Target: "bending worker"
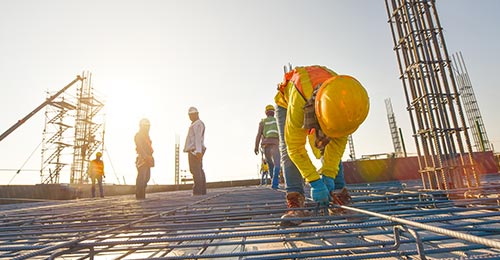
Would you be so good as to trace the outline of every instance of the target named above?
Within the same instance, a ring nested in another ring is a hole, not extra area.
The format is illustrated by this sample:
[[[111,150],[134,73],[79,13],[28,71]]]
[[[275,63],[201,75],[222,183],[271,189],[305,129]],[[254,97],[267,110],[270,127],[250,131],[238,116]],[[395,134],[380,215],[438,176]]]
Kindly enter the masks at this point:
[[[265,109],[265,113],[267,117],[261,120],[259,124],[258,132],[256,137],[254,151],[256,155],[259,153],[259,143],[263,151],[262,152],[267,162],[269,167],[270,174],[272,181],[272,189],[279,189],[280,162],[279,143],[279,137],[277,125],[275,117],[274,118],[275,109],[273,105],[267,105]]]
[[[100,197],[102,198],[104,197],[103,190],[103,186],[102,181],[104,176],[105,178],[104,171],[104,164],[102,160],[101,159],[102,155],[101,151],[96,153],[96,157],[94,160],[90,161],[88,170],[89,170],[88,174],[91,179],[91,184],[92,182],[91,189],[93,199],[96,195],[96,192],[95,185],[97,181],[99,187]]]
[[[366,91],[356,79],[350,76],[339,75],[324,66],[316,66],[298,67],[286,73],[284,80],[278,87],[278,92],[275,99],[277,105],[276,114],[280,136],[280,150],[287,193],[286,195],[288,210],[286,214],[282,216],[282,225],[287,226],[299,225],[301,221],[296,218],[305,217],[305,212],[293,208],[303,208],[305,200],[304,193],[304,179],[311,185],[311,198],[321,205],[327,205],[332,199],[337,203],[347,202],[350,197],[346,191],[342,171],[339,175],[339,168],[349,135],[353,133],[366,118],[369,110],[369,99]],[[308,155],[305,145],[308,139],[316,159],[322,159],[322,165],[321,169],[316,169]],[[337,191],[342,188],[342,192]]]

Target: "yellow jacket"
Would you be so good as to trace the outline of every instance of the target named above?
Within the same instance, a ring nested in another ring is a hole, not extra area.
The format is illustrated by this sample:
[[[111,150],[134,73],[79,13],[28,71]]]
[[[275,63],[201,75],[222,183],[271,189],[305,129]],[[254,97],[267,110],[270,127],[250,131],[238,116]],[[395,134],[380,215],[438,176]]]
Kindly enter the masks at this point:
[[[317,170],[310,158],[305,147],[307,138],[317,160],[321,157],[320,152],[314,145],[314,134],[309,134],[309,130],[302,128],[304,117],[303,108],[307,101],[312,95],[314,87],[337,74],[328,68],[320,66],[309,66],[305,67],[297,67],[293,70],[285,75],[285,79],[279,86],[279,91],[275,97],[275,101],[277,105],[287,109],[287,114],[285,124],[285,139],[289,156],[292,161],[297,167],[303,177],[309,182],[320,179],[320,173],[326,176],[334,178],[338,175],[339,164],[344,152],[347,142],[348,136],[337,138],[332,138],[325,148],[323,159],[323,164],[321,169]]]

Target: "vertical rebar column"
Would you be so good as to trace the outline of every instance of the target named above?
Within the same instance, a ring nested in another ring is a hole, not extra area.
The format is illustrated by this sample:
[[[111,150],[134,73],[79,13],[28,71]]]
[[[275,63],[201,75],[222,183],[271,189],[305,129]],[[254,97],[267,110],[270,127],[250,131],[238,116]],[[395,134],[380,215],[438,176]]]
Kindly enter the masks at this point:
[[[416,145],[423,184],[424,188],[444,190],[467,187],[476,187],[481,184],[473,166],[472,149],[456,84],[454,80],[447,51],[434,0],[385,0],[386,6],[399,68],[404,90],[414,138]]]
[[[349,147],[350,151],[349,155],[351,160],[355,160],[356,158],[355,150],[352,135],[349,135],[348,138]]]
[[[179,184],[180,176],[179,178],[180,166],[179,162],[180,148],[180,139],[178,135],[176,135],[175,138],[175,164],[174,175],[175,173],[174,180],[175,184],[177,185]]]
[[[476,151],[491,151],[489,141],[479,107],[467,69],[461,52],[452,55],[453,61],[453,72],[460,91],[460,96],[464,106],[472,136],[475,144]]]
[[[403,155],[403,154],[399,133],[399,129],[398,129],[390,98],[386,99],[385,98],[386,109],[391,135],[394,148],[394,151],[397,157],[399,157]]]

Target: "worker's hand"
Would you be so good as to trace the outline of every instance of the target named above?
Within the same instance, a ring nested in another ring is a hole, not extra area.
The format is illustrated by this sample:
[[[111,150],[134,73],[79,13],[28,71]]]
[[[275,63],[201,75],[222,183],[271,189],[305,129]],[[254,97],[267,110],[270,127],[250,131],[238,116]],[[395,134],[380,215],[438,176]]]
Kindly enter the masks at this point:
[[[319,179],[318,180],[311,182],[310,181],[311,191],[311,196],[314,201],[320,204],[320,206],[325,206],[329,204],[330,200],[330,195],[327,187],[323,181],[323,180]]]
[[[198,158],[197,159],[201,161],[203,156],[203,154],[201,153],[197,153],[194,155]]]
[[[321,178],[325,184],[327,188],[329,193],[332,193],[335,189],[335,185],[334,178],[329,177],[324,175],[321,175]]]
[[[259,152],[258,148],[257,147],[256,149],[255,147],[254,152],[257,156]]]

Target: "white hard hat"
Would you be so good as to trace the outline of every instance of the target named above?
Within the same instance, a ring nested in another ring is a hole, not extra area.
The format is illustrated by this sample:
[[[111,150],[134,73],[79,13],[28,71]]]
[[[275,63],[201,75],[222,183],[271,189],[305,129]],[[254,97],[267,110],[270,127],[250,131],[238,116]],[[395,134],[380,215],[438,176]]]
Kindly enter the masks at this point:
[[[144,119],[141,119],[139,125],[142,126],[148,126],[150,125],[150,121],[146,118],[142,118]]]
[[[198,113],[198,111],[196,107],[190,107],[188,111],[188,114]]]

